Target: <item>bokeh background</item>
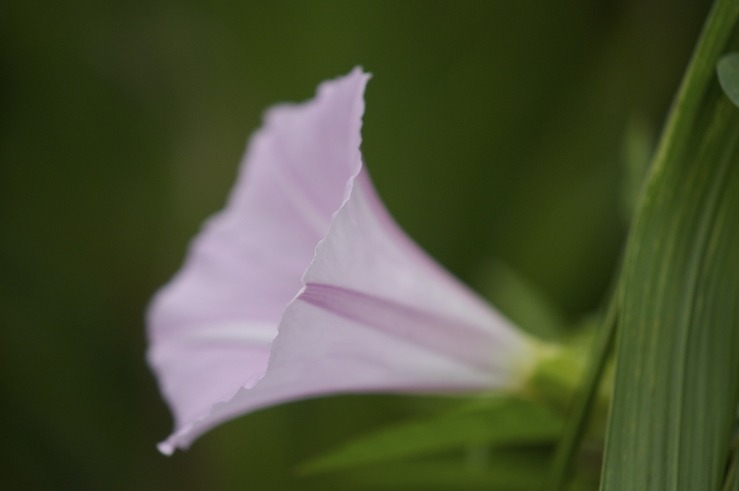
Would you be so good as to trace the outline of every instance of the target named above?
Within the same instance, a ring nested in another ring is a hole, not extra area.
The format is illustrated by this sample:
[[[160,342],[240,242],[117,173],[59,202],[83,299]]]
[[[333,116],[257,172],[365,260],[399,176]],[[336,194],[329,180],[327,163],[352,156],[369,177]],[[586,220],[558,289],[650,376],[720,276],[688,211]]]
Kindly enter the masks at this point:
[[[352,475],[299,477],[294,466],[376,426],[435,410],[436,399],[380,396],[350,396],[300,402],[259,412],[221,427],[199,440],[191,450],[167,459],[156,452],[155,443],[170,431],[171,420],[144,360],[146,342],[143,318],[150,295],[173,274],[203,219],[223,206],[248,136],[259,125],[262,112],[272,103],[307,99],[321,80],[343,74],[359,63],[374,74],[367,93],[363,153],[380,193],[397,219],[432,255],[525,327],[534,329],[542,308],[528,308],[527,299],[536,295],[550,317],[573,326],[600,305],[626,234],[634,171],[649,153],[710,3],[704,0],[442,1],[309,1],[235,2],[191,0],[69,1],[6,2],[0,20],[0,488],[94,490],[245,490],[359,489],[372,486]]]

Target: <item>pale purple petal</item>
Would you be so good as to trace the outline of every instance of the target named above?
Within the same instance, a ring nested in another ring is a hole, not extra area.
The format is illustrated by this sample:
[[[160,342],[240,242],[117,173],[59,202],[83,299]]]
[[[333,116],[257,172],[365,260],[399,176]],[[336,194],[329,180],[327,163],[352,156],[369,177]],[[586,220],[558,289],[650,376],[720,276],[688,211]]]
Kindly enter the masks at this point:
[[[435,262],[404,234],[391,218],[380,201],[365,170],[361,170],[355,180],[351,195],[335,218],[329,233],[320,245],[315,259],[304,277],[306,288],[300,298],[315,305],[319,304],[343,318],[366,318],[365,324],[383,325],[388,333],[445,354],[491,373],[495,372],[495,366],[509,367],[511,360],[519,357],[518,349],[524,349],[530,343],[502,317]],[[401,314],[409,318],[414,315],[417,320],[401,324],[397,319]],[[384,312],[385,319],[373,314],[370,305],[378,305],[377,311]],[[322,293],[317,299],[316,289]]]
[[[368,76],[356,68],[349,76],[321,85],[315,99],[305,104],[279,106],[268,112],[263,129],[253,136],[238,179],[225,209],[209,221],[191,247],[184,266],[174,279],[157,294],[148,313],[150,348],[148,357],[158,376],[161,388],[175,416],[177,429],[208,416],[214,404],[230,400],[239,388],[251,386],[262,377],[266,369],[270,346],[284,309],[302,287],[301,277],[313,257],[316,245],[327,232],[331,217],[345,199],[348,182],[361,166],[360,133],[364,89]]]
[[[321,87],[316,101],[302,106],[282,107],[270,112],[266,128],[255,136],[246,159],[247,173],[240,178],[226,210],[214,219],[195,243],[183,271],[158,297],[151,312],[152,342],[151,359],[176,418],[175,432],[159,448],[166,453],[187,446],[199,435],[223,421],[269,405],[324,394],[356,392],[458,392],[517,388],[534,344],[433,261],[400,230],[382,206],[361,163],[359,151],[363,91],[367,76],[356,70],[349,76]]]
[[[329,232],[317,248],[316,256],[305,274],[305,287],[286,310],[273,345],[267,373],[255,386],[242,390],[228,403],[217,405],[209,416],[173,435],[161,447],[167,452],[186,446],[199,435],[223,421],[269,405],[325,394],[365,392],[400,392],[447,393],[519,388],[534,349],[532,342],[435,263],[404,235],[381,205],[364,170],[360,170],[352,185],[350,195],[334,218]]]

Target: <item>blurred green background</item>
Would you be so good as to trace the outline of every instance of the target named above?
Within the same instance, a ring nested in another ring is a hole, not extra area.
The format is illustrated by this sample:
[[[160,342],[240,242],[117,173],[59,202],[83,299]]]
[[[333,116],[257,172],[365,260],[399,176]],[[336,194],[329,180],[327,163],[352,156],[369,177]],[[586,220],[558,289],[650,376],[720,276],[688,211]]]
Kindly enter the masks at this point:
[[[345,73],[358,63],[374,74],[367,93],[363,152],[380,194],[404,228],[437,259],[524,325],[536,318],[517,289],[523,281],[548,301],[564,323],[575,323],[600,304],[619,254],[628,222],[622,201],[629,165],[649,153],[709,5],[707,1],[672,0],[476,1],[371,1],[235,2],[184,0],[42,2],[30,0],[5,4],[0,19],[0,364],[2,371],[0,489],[149,490],[167,489],[222,490],[360,489],[363,480],[352,476],[297,477],[294,466],[378,425],[435,410],[434,399],[375,396],[353,396],[301,402],[256,413],[221,427],[199,440],[191,450],[167,459],[156,452],[155,443],[169,433],[171,420],[144,360],[145,334],[142,318],[150,295],[178,268],[188,243],[203,219],[223,205],[249,134],[259,126],[261,114],[271,103],[308,99],[320,81]]]

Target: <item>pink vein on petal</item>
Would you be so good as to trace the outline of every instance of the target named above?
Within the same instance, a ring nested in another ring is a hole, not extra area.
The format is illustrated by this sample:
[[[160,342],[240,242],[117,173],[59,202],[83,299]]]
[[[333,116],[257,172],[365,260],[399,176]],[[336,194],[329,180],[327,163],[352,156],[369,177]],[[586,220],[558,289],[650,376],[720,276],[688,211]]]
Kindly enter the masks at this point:
[[[386,299],[349,289],[325,284],[308,283],[298,299],[318,307],[323,308],[337,315],[379,330],[387,335],[399,338],[411,344],[423,346],[430,350],[453,358],[468,365],[483,371],[490,371],[494,362],[489,349],[490,333],[485,332],[458,319],[454,319],[444,315],[421,310]]]

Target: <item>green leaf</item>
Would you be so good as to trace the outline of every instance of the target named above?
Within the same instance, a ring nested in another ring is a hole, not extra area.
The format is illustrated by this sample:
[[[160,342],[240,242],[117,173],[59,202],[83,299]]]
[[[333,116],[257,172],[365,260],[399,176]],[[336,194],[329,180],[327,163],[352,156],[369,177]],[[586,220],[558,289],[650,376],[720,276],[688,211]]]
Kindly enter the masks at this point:
[[[466,408],[424,421],[415,421],[384,429],[349,443],[302,466],[301,470],[308,473],[319,472],[425,455],[446,450],[483,445],[493,447],[512,444],[528,444],[554,441],[562,430],[562,420],[542,406],[520,399],[489,399],[475,404]]]
[[[627,245],[624,268],[614,396],[607,438],[602,490],[720,490],[728,461],[731,432],[739,393],[739,110],[723,95],[713,69],[721,53],[737,47],[736,23],[739,16],[739,1],[719,0],[714,6],[668,121]]]
[[[724,56],[719,61],[717,65],[717,71],[720,84],[725,93],[736,106],[739,106],[739,53],[735,52]]]

